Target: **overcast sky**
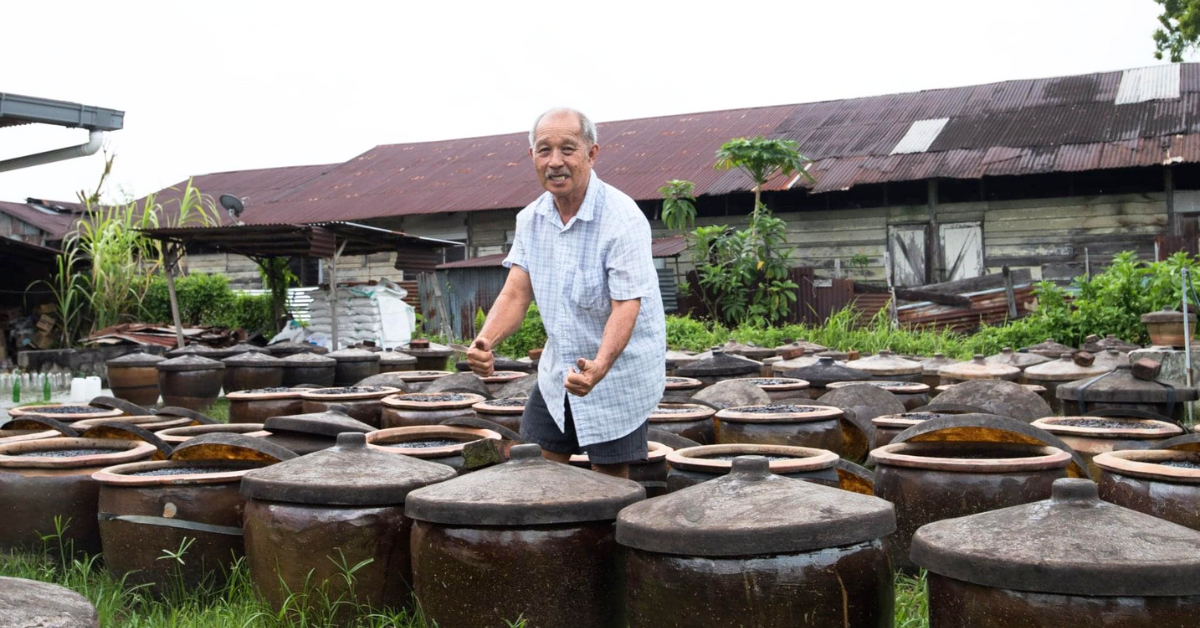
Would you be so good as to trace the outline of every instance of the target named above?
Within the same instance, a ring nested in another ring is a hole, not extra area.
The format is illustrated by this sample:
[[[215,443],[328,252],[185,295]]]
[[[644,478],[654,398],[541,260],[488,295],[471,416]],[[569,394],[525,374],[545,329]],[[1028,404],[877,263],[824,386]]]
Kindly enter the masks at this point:
[[[1160,6],[1151,0],[860,0],[856,2],[681,2],[657,0],[590,2],[261,2],[33,2],[9,3],[4,9],[6,62],[0,76],[1,91],[125,110],[125,129],[109,135],[107,147],[118,156],[106,198],[138,197],[197,174],[241,169],[341,162],[378,145],[523,131],[540,111],[557,104],[578,107],[600,121],[764,105],[806,102],[1029,78],[1096,72],[1154,65],[1152,36]],[[94,187],[103,165],[98,156],[0,174],[0,201],[32,197],[73,200],[77,189]],[[86,131],[32,125],[0,130],[0,159],[86,142]]]

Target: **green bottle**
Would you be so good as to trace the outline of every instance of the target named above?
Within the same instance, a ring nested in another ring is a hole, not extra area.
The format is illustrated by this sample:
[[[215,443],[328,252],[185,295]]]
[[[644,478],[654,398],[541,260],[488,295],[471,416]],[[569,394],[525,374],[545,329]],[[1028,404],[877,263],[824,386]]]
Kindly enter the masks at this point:
[[[12,392],[12,397],[13,403],[20,403],[20,375],[15,373],[14,374],[14,382]]]
[[[48,376],[44,375],[43,378],[43,401],[48,403],[51,399],[51,388]]]

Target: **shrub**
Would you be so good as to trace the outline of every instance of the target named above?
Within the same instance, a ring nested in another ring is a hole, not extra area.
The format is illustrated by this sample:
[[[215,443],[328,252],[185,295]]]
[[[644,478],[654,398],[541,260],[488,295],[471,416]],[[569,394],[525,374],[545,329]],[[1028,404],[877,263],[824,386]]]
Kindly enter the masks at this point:
[[[260,332],[269,338],[274,332],[270,295],[237,294],[229,287],[227,278],[222,275],[197,273],[175,278],[176,290],[182,324],[186,326],[202,325],[244,329],[251,334]],[[142,303],[144,321],[161,324],[173,324],[166,281],[164,277],[156,276],[152,280]]]
[[[530,350],[544,347],[547,339],[546,333],[536,304],[531,303],[520,328],[511,336],[492,351],[496,354],[515,359],[527,356]],[[475,330],[481,329],[486,318],[481,308],[476,313],[475,324]]]

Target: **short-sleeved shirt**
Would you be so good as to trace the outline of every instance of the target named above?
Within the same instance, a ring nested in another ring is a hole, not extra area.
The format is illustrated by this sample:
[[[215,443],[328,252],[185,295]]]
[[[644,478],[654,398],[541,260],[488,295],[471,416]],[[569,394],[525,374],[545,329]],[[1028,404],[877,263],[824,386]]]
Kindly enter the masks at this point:
[[[612,307],[610,301],[640,299],[640,310],[629,343],[615,361],[604,379],[585,397],[569,397],[579,447],[627,436],[644,422],[661,399],[665,386],[665,321],[657,273],[652,259],[650,225],[635,202],[627,195],[601,181],[593,171],[581,209],[564,226],[549,191],[518,213],[515,240],[503,264],[507,268],[517,265],[528,272],[548,338],[539,366],[538,386],[559,429],[564,429],[565,378],[579,358],[595,360]]]

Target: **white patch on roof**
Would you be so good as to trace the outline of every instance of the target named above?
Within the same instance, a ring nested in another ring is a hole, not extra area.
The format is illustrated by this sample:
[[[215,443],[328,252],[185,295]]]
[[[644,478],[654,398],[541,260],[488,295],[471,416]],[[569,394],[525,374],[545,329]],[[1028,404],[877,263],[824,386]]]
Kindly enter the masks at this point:
[[[891,152],[892,155],[899,154],[921,153],[926,152],[939,135],[948,122],[950,118],[940,118],[914,121],[904,136]]]
[[[1181,64],[1171,64],[1126,70],[1122,74],[1115,101],[1115,105],[1131,104],[1164,99],[1180,99],[1180,86]]]

